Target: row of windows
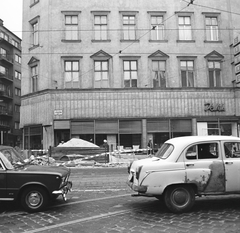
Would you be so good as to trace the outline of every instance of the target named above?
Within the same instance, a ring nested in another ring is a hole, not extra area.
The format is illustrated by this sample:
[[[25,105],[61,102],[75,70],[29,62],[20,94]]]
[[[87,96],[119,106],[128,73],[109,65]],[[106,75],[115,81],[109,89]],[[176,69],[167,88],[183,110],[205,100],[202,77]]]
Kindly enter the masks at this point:
[[[9,35],[2,31],[0,31],[0,38],[1,38],[9,42],[14,46],[18,48],[20,48],[20,43],[17,41],[13,39],[10,39]]]
[[[150,41],[166,41],[168,31],[166,27],[167,16],[168,17],[166,12],[149,12],[149,30],[147,28],[145,33],[150,30]],[[140,36],[138,26],[138,12],[134,11],[132,12],[120,12],[121,16],[121,22],[122,40],[127,41],[138,40],[139,36]],[[92,12],[93,16],[93,39],[97,41],[110,41],[109,25],[110,17],[110,12],[97,12]],[[194,39],[193,31],[194,21],[194,14],[191,12],[180,12],[176,14],[177,20],[178,40],[183,41],[193,41]],[[80,40],[80,12],[69,12],[63,11],[64,20],[64,24],[65,36],[64,41],[76,41]],[[220,41],[219,27],[220,17],[220,13],[203,13],[203,18],[205,34],[205,41],[215,42]],[[32,41],[34,46],[39,45],[39,18],[35,18],[31,23],[32,31]]]
[[[0,56],[3,57],[8,60],[12,61],[11,56],[10,58],[10,53],[5,49],[0,47]],[[15,54],[15,62],[19,63],[20,65],[21,63],[21,56],[17,54]]]
[[[2,74],[6,76],[8,78],[12,78],[8,75],[11,75],[9,73],[9,69],[4,66],[0,65],[0,74]],[[21,72],[17,71],[14,72],[14,77],[17,79],[21,80]]]
[[[172,78],[168,75],[167,68],[168,56],[166,57],[161,57],[161,59],[150,59],[151,72],[150,76],[152,81],[151,86],[157,88],[165,88],[170,87],[168,79]],[[135,57],[128,58],[124,57],[122,60],[122,66],[123,88],[129,88],[138,87],[138,83],[140,78],[140,70],[139,62],[140,58],[133,58]],[[197,79],[196,75],[197,73],[196,66],[197,58],[186,57],[178,58],[179,62],[179,70],[181,87],[196,87],[196,83]],[[80,58],[74,58],[74,57],[70,59],[68,58],[63,58],[64,68],[63,72],[64,74],[64,88],[79,88],[80,86],[81,69],[80,66]],[[110,88],[110,80],[113,72],[110,68],[111,59],[107,59],[99,60],[99,56],[97,60],[93,60],[94,66],[93,70],[94,74],[94,88]],[[217,60],[208,59],[206,60],[207,64],[208,80],[208,87],[213,88],[222,86],[221,81],[222,78],[221,57],[218,59],[214,58]],[[31,67],[31,74],[32,92],[38,91],[39,63],[39,62]]]

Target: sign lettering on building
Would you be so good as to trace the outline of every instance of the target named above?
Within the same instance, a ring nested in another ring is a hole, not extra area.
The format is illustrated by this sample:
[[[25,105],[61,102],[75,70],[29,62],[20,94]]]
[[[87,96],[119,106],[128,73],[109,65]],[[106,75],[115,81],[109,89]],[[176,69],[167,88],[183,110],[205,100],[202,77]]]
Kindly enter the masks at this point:
[[[62,110],[54,110],[54,115],[62,115]]]
[[[223,112],[225,111],[225,107],[224,104],[217,104],[209,103],[205,103],[204,106],[204,111],[207,112],[207,111],[214,112]]]

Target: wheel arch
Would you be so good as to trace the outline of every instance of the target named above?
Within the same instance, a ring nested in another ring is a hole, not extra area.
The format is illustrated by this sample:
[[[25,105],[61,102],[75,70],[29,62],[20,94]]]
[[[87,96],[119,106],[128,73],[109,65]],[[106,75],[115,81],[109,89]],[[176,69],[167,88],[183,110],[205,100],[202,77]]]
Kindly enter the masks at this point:
[[[22,194],[24,191],[25,190],[30,187],[34,187],[34,186],[43,188],[45,190],[49,197],[51,196],[51,194],[48,189],[45,185],[39,182],[32,182],[34,183],[29,183],[25,184],[20,188],[16,197],[16,200],[21,199]]]

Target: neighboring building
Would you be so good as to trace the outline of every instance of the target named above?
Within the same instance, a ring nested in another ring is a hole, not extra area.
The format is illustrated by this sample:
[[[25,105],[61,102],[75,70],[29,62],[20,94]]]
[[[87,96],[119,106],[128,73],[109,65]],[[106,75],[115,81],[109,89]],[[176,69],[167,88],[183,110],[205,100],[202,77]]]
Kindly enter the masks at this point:
[[[3,20],[0,19],[0,144],[15,146],[20,146],[22,134],[20,128],[20,124],[21,86],[21,39],[13,33],[6,28],[3,24]]]
[[[210,5],[208,0],[202,0],[200,5],[188,5],[186,1],[164,0],[110,0],[87,1],[69,0],[23,0],[23,64],[21,125],[23,129],[24,149],[46,149],[50,146],[54,146],[73,137],[85,139],[101,145],[106,138],[112,150],[117,146],[130,147],[137,145],[144,148],[151,137],[156,148],[169,138],[184,135],[209,135],[213,134],[232,135],[239,136],[240,102],[240,89],[235,80],[232,48],[233,40],[233,25],[239,25],[239,15],[230,13],[240,8],[240,0],[212,0]]]

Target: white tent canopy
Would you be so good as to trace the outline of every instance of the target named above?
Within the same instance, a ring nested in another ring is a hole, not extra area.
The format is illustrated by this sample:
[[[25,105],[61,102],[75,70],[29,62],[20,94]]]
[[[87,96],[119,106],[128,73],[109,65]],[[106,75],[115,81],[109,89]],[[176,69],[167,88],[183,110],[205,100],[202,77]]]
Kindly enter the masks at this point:
[[[91,148],[98,148],[100,147],[92,143],[85,140],[76,138],[73,138],[68,141],[64,143],[59,144],[57,147],[76,147]]]

